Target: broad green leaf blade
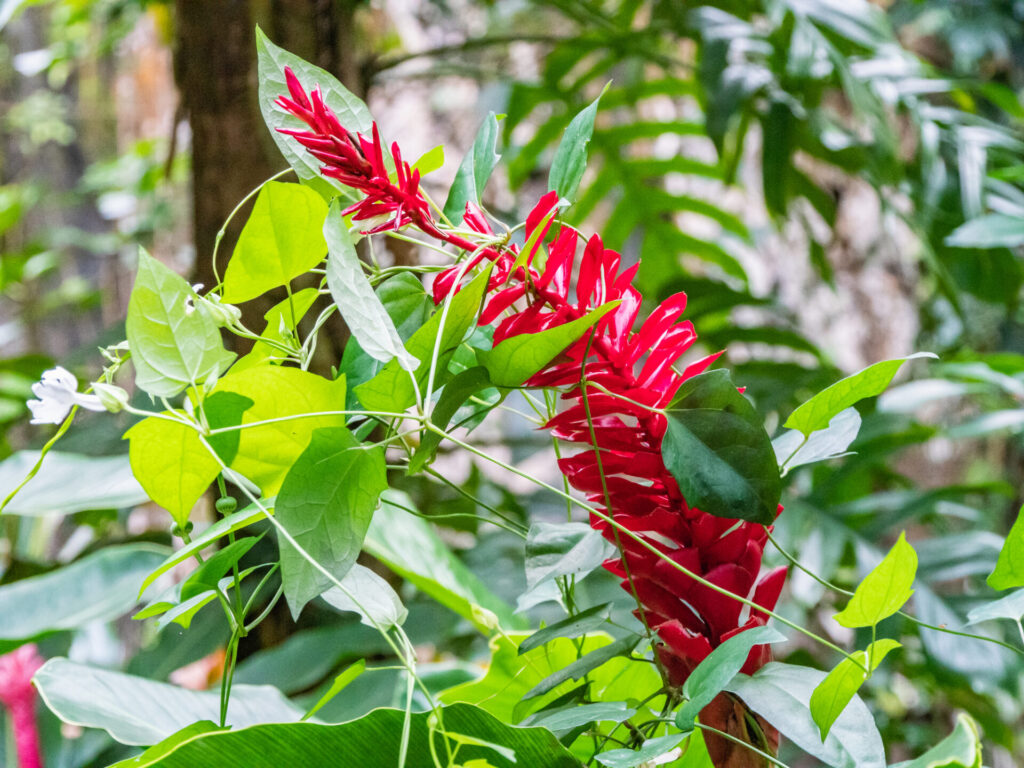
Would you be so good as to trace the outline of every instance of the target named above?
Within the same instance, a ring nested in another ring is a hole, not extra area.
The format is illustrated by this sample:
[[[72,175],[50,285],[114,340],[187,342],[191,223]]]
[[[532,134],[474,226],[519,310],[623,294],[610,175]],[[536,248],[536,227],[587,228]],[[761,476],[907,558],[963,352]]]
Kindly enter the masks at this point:
[[[1001,590],[1024,586],[1024,507],[1022,507],[1004,543],[994,570],[987,578],[987,582],[992,589]]]
[[[38,472],[10,502],[4,510],[4,515],[32,516],[73,514],[79,511],[129,508],[145,502],[149,497],[133,475],[127,455],[103,457],[95,457],[53,450],[47,454]],[[40,451],[19,451],[0,463],[0,499],[4,498],[19,485],[39,459]]]
[[[840,625],[851,628],[873,626],[900,610],[913,593],[912,585],[917,571],[917,554],[905,538],[905,533],[901,532],[900,537],[882,561],[859,584],[846,607],[833,617]]]
[[[126,333],[136,374],[135,382],[143,390],[156,397],[174,397],[191,384],[203,384],[210,376],[222,373],[234,358],[234,354],[224,349],[219,329],[207,313],[190,308],[193,291],[186,281],[140,248],[137,274],[127,310]]]
[[[430,416],[431,422],[443,430],[447,430],[450,422],[457,412],[470,397],[491,386],[491,382],[487,370],[479,365],[459,373],[444,386],[440,397]],[[412,475],[422,470],[433,458],[442,439],[438,433],[431,431],[425,431],[418,447],[409,462],[407,472]]]
[[[9,650],[22,642],[48,632],[79,628],[93,622],[113,620],[129,611],[137,602],[138,582],[167,555],[167,548],[146,544],[127,544],[108,547],[48,573],[18,580],[0,587],[0,649]]]
[[[453,223],[460,224],[467,202],[479,203],[484,188],[500,157],[496,150],[497,141],[499,133],[498,120],[494,112],[489,112],[480,127],[470,150],[464,157],[457,171],[443,209],[444,215]]]
[[[328,245],[327,283],[333,299],[349,329],[364,352],[384,364],[395,358],[401,367],[408,371],[417,369],[420,361],[408,353],[391,318],[365,276],[353,241],[345,224],[339,199],[334,199],[323,227],[323,235]]]
[[[220,466],[215,457],[202,443],[198,432],[190,426],[171,420],[167,412],[159,416],[151,416],[139,422],[125,433],[124,438],[129,440],[129,457],[133,473],[153,501],[168,510],[175,522],[182,526],[187,522],[193,506],[214,481],[220,472]]]
[[[553,731],[567,731],[592,722],[621,722],[636,714],[636,710],[627,707],[625,702],[600,702],[587,704],[574,704],[549,710],[543,710],[523,720],[525,725],[540,726]]]
[[[126,761],[111,768],[237,768],[241,766],[301,766],[305,768],[339,768],[344,765],[365,768],[395,768],[398,764],[405,712],[397,709],[376,709],[359,719],[337,725],[309,723],[274,724],[200,734],[169,749],[160,745],[163,755],[148,759],[149,751],[133,761]],[[463,704],[455,704],[442,710],[443,724],[452,739],[461,742],[458,753],[459,765],[487,765],[497,768],[578,768],[580,762],[545,728],[523,728],[504,724],[479,708]],[[411,715],[408,748],[405,765],[409,768],[428,768],[435,765],[429,744],[431,711]],[[435,749],[442,749],[439,735],[434,735]],[[509,758],[514,752],[515,763]]]
[[[254,299],[269,290],[288,284],[291,280],[318,265],[323,259],[327,251],[323,230],[328,208],[323,199],[312,189],[301,184],[272,182],[265,184],[258,195],[252,211],[240,235],[224,275],[223,300],[229,303],[239,303]]]
[[[608,88],[609,83],[595,100],[576,115],[568,125],[554,156],[549,174],[548,188],[557,192],[560,198],[574,200],[585,170],[587,161],[587,147],[592,137],[596,115],[601,97]]]
[[[421,361],[414,374],[403,370],[395,359],[385,365],[375,377],[355,388],[358,398],[367,410],[401,412],[416,402],[415,391],[411,379],[413,374],[422,393],[425,389],[435,349],[439,349],[435,377],[435,386],[441,385],[448,361],[474,322],[478,314],[482,297],[488,283],[490,272],[489,266],[464,288],[441,304],[427,322],[411,336],[406,345],[408,352]]]
[[[981,738],[978,727],[974,720],[964,713],[958,713],[956,724],[952,733],[931,749],[917,759],[896,764],[891,768],[981,768],[983,759]]]
[[[346,386],[344,377],[331,381],[302,370],[272,365],[261,365],[236,373],[232,372],[219,381],[215,392],[230,392],[250,399],[254,404],[243,413],[237,455],[230,463],[230,467],[258,485],[266,497],[276,493],[290,468],[308,445],[313,431],[325,427],[343,427],[347,418],[337,411],[344,411]]]
[[[539,630],[527,638],[519,645],[518,654],[522,655],[557,638],[576,638],[598,630],[606,624],[609,618],[611,609],[611,602],[600,605],[594,606],[583,611]]]
[[[725,689],[740,697],[750,709],[763,717],[798,747],[831,768],[885,768],[886,764],[882,740],[870,711],[856,695],[833,725],[827,738],[822,742],[819,731],[810,713],[809,702],[813,691],[825,677],[824,673],[806,667],[770,662],[752,676],[738,674]]]
[[[1024,217],[996,213],[992,213],[966,222],[953,231],[945,240],[946,246],[968,248],[1015,248],[1024,244]]]
[[[933,353],[917,353],[907,357],[879,362],[835,383],[805,402],[792,412],[784,425],[786,428],[798,430],[805,435],[827,428],[831,420],[842,411],[865,398],[876,396],[882,393],[905,361],[922,358],[937,358]]]
[[[350,92],[332,75],[273,44],[257,26],[256,34],[260,109],[271,136],[284,157],[302,181],[315,189],[327,200],[336,196],[343,187],[339,182],[323,177],[320,173],[321,163],[291,136],[280,133],[279,128],[306,130],[307,126],[300,120],[273,103],[278,96],[289,96],[284,73],[285,67],[290,67],[308,92],[319,85],[326,105],[334,111],[342,125],[348,130],[369,135],[372,127],[372,119],[365,104]]]
[[[121,744],[138,745],[155,744],[196,721],[220,719],[220,691],[194,691],[132,675],[88,666],[60,657],[48,661],[35,675],[34,682],[43,700],[53,713],[65,723],[104,729]],[[239,728],[265,722],[295,722],[303,715],[278,690],[269,686],[235,685],[232,690],[227,716],[228,725]]]
[[[314,430],[308,447],[297,459],[285,478],[276,500],[275,517],[306,553],[338,579],[343,578],[356,561],[380,495],[388,487],[383,448],[361,445],[345,427],[332,427]],[[284,592],[293,616],[297,618],[306,603],[329,588],[332,582],[284,538],[279,541]]]
[[[477,351],[477,358],[488,371],[493,385],[500,387],[518,387],[550,363],[554,358],[579,339],[603,317],[618,306],[619,301],[613,301],[596,308],[583,317],[556,327],[535,333],[524,333],[505,339],[492,349]]]
[[[826,739],[833,724],[843,711],[868,677],[870,671],[874,671],[888,653],[901,645],[896,640],[882,639],[871,644],[867,651],[857,651],[849,658],[844,658],[822,681],[813,691],[809,703],[811,714],[821,734],[822,742]]]
[[[969,626],[985,621],[999,619],[1007,619],[1019,622],[1024,616],[1024,589],[1018,589],[999,599],[985,603],[972,609],[967,616]]]
[[[539,522],[532,524],[528,532],[525,548],[525,564],[528,590],[535,589],[538,585],[562,576],[588,574],[616,552],[615,546],[604,538],[600,533],[584,523],[553,523]]]
[[[719,517],[771,524],[776,517],[781,493],[781,481],[772,445],[759,416],[749,401],[737,391],[727,371],[717,370],[695,376],[685,381],[666,413],[668,426],[661,446],[665,465],[679,484],[681,492],[690,506]]]
[[[480,613],[480,607],[495,615],[503,628],[512,629],[522,626],[523,622],[505,602],[491,592],[448,548],[429,523],[409,511],[414,508],[412,501],[403,493],[389,490],[382,494],[382,505],[375,513],[364,544],[365,550],[422,591],[443,605],[474,624],[482,633],[489,634],[492,628]]]
[[[682,691],[687,700],[676,714],[675,723],[680,730],[686,732],[693,731],[698,714],[722,691],[742,668],[746,662],[752,649],[757,645],[784,641],[785,637],[774,628],[762,625],[740,633],[730,638],[713,650],[705,659],[700,662],[685,682]]]
[[[523,695],[522,699],[526,701],[548,693],[569,680],[578,680],[595,670],[616,657],[628,657],[640,638],[634,636],[626,636],[607,645],[598,648],[584,655],[575,661],[549,675],[539,682]]]
[[[332,587],[322,595],[325,601],[337,610],[359,613],[361,623],[385,632],[404,623],[408,613],[397,594],[385,580],[369,569],[356,563],[341,580],[344,590],[336,586]]]
[[[614,749],[596,755],[597,762],[610,768],[635,768],[642,765],[656,765],[655,759],[663,756],[675,749],[686,737],[682,734],[674,734],[646,740],[640,749],[636,750],[628,749]],[[674,758],[669,764],[676,764]]]
[[[849,455],[846,451],[858,434],[861,424],[861,418],[857,410],[851,407],[844,410],[831,419],[827,428],[813,432],[807,440],[799,430],[789,430],[771,442],[780,468],[792,469],[799,466]]]

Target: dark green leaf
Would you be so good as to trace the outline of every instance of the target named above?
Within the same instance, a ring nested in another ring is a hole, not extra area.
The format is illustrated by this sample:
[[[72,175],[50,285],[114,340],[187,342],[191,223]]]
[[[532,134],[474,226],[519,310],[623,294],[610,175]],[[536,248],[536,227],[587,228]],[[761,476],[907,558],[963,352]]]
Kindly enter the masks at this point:
[[[494,112],[489,112],[480,127],[472,146],[460,164],[443,209],[444,215],[455,224],[460,224],[467,201],[479,204],[484,188],[500,157],[496,150],[498,135],[498,119]]]
[[[213,588],[220,580],[252,547],[261,538],[256,536],[250,536],[238,540],[219,550],[208,558],[181,583],[180,595],[182,600],[187,600],[202,592]]]
[[[457,411],[470,397],[491,386],[491,381],[485,368],[478,366],[460,372],[445,385],[439,399],[430,416],[431,422],[441,429],[446,430]],[[422,470],[433,458],[442,438],[437,432],[426,431],[408,466],[408,474],[414,474]]]
[[[556,732],[569,730],[593,722],[621,722],[636,714],[636,709],[627,708],[625,702],[599,702],[587,704],[571,704],[567,706],[543,710],[525,719],[523,725],[543,727]]]
[[[587,524],[577,522],[555,523],[538,522],[532,525],[529,530],[525,547],[527,584],[529,590],[535,589],[538,585],[562,576],[587,574],[598,567],[615,552],[615,546]]]
[[[568,665],[543,679],[521,697],[525,701],[540,696],[552,690],[568,680],[577,680],[614,658],[620,656],[628,656],[639,640],[638,636],[627,636],[594,650]]]
[[[586,168],[587,154],[587,146],[593,134],[595,119],[601,97],[607,89],[607,84],[603,92],[588,106],[575,116],[569,124],[555,153],[552,163],[548,181],[548,188],[557,192],[560,198],[573,201]]]
[[[610,615],[611,603],[606,603],[601,605],[594,606],[572,616],[540,629],[521,643],[518,650],[520,655],[543,645],[556,638],[574,638],[582,636],[599,629],[607,622]]]

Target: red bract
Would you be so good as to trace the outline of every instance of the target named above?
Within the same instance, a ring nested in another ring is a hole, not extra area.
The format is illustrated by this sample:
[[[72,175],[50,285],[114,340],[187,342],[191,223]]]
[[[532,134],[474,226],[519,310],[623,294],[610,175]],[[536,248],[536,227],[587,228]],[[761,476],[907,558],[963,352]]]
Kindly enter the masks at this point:
[[[10,716],[18,760],[19,768],[42,768],[42,763],[35,709],[35,690],[31,682],[33,676],[43,663],[43,659],[39,656],[35,645],[29,643],[0,657],[0,703],[7,709]]]
[[[619,302],[594,328],[525,384],[529,386],[562,388],[567,407],[545,425],[557,439],[588,448],[559,462],[568,479],[600,511],[660,553],[660,557],[595,514],[590,524],[618,547],[621,555],[604,563],[641,604],[635,613],[661,638],[657,650],[671,684],[681,685],[696,665],[728,637],[766,622],[764,610],[751,609],[732,596],[748,599],[765,610],[773,610],[785,579],[784,567],[759,575],[766,530],[758,524],[714,517],[688,505],[660,456],[667,421],[662,413],[684,380],[707,369],[718,355],[706,357],[677,372],[675,364],[697,338],[690,322],[679,322],[687,300],[682,292],[664,300],[634,332],[642,297],[632,283],[638,264],[623,269],[620,254],[605,248],[598,234],[586,241],[578,269],[574,270],[580,238],[575,230],[564,226],[549,246],[542,265],[536,261],[559,199],[554,191],[545,195],[527,218],[524,235],[532,247],[524,257],[516,246],[494,248],[495,236],[479,207],[467,204],[464,226],[481,235],[483,245],[437,226],[419,189],[418,175],[403,164],[396,144],[391,147],[398,183],[390,181],[376,125],[371,140],[345,130],[314,88],[309,98],[292,73],[286,72],[292,99],[278,98],[278,104],[307,123],[310,132],[287,131],[325,163],[323,173],[360,191],[367,197],[350,208],[361,221],[385,214],[389,218],[370,232],[412,224],[435,238],[471,253],[468,261],[439,274],[433,285],[435,303],[459,288],[459,279],[485,258],[494,263],[480,324],[496,323],[494,343],[522,334],[531,334],[578,319],[607,302]],[[751,673],[771,658],[765,646],[753,649],[742,671]]]

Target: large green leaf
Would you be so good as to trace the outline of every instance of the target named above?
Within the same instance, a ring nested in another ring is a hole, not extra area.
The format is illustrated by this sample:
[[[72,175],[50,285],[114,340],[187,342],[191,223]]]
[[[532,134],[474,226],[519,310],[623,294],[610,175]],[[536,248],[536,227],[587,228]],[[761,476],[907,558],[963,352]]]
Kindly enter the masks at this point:
[[[814,690],[809,701],[812,716],[820,731],[822,740],[826,738],[833,724],[849,703],[862,685],[890,651],[900,646],[899,642],[886,637],[871,644],[866,651],[858,651],[841,661],[823,680]]]
[[[1022,507],[1001,549],[995,569],[987,578],[987,582],[993,589],[1002,590],[1017,587],[1024,587],[1024,507]]]
[[[21,489],[4,510],[4,514],[25,516],[62,515],[89,510],[129,508],[145,502],[148,496],[133,475],[127,455],[95,457],[53,450],[46,455],[37,474]],[[19,451],[0,463],[0,499],[4,498],[19,485],[39,459],[40,451]]]
[[[438,355],[434,381],[436,386],[443,385],[447,363],[476,319],[483,294],[488,284],[490,272],[489,266],[461,290],[439,307],[426,323],[409,338],[405,349],[421,362],[414,373],[402,369],[395,359],[385,365],[375,377],[355,388],[359,400],[368,410],[398,412],[403,411],[416,402],[416,389],[411,381],[414,375],[421,394],[425,390],[436,347]]]
[[[568,575],[585,575],[593,571],[616,552],[615,546],[589,525],[576,522],[553,523],[537,522],[530,526],[525,547],[527,588],[533,590],[546,582]]]
[[[582,336],[604,316],[618,306],[619,302],[615,300],[596,308],[583,317],[567,323],[535,333],[523,333],[503,340],[491,350],[480,350],[477,354],[479,361],[488,371],[493,384],[500,387],[517,387],[549,364],[554,358]]]
[[[220,691],[194,691],[136,676],[79,664],[62,657],[49,660],[35,675],[34,682],[46,705],[65,723],[103,729],[119,742],[132,745],[149,745],[157,743],[192,723],[204,720],[220,720]],[[259,723],[298,721],[302,714],[276,689],[269,686],[235,685],[232,689],[227,715],[227,724],[240,728]]]
[[[895,764],[891,768],[981,768],[983,759],[981,738],[978,727],[974,720],[964,713],[958,713],[955,727],[952,733],[928,751],[916,759]]]
[[[277,96],[289,96],[284,73],[285,66],[291,68],[308,92],[319,85],[326,105],[332,109],[347,130],[370,135],[372,119],[364,103],[345,88],[334,76],[273,44],[258,27],[256,35],[258,65],[259,105],[264,120],[274,141],[285,158],[301,180],[318,191],[327,201],[337,195],[342,186],[339,182],[323,177],[320,173],[321,163],[291,136],[281,133],[278,129],[307,130],[305,123],[273,103]]]
[[[345,425],[345,415],[314,415],[344,410],[346,385],[343,377],[332,381],[298,369],[272,365],[261,365],[236,373],[231,373],[218,382],[216,392],[231,392],[252,400],[254,404],[243,413],[237,454],[229,466],[260,486],[265,496],[276,493],[291,466],[308,445],[313,432],[319,428]],[[245,425],[276,420],[256,426]]]
[[[223,300],[232,304],[251,300],[271,289],[288,284],[291,280],[318,265],[328,251],[322,229],[329,209],[323,199],[309,187],[300,184],[271,181],[265,184],[258,195],[252,211],[240,235],[224,276]]]
[[[861,426],[861,418],[856,409],[851,407],[844,410],[832,418],[827,429],[815,431],[807,439],[799,430],[789,430],[773,440],[772,444],[780,467],[788,470],[799,466],[846,456],[847,449],[857,436]]]
[[[376,709],[357,720],[337,725],[323,725],[312,723],[277,724],[199,734],[187,740],[169,739],[178,743],[170,747],[121,763],[111,768],[194,768],[199,765],[205,768],[277,768],[285,766],[302,766],[306,768],[338,768],[343,765],[364,768],[394,768],[398,765],[405,713],[396,709]],[[463,704],[457,704],[441,709],[441,722],[450,739],[459,745],[459,765],[502,768],[576,768],[579,763],[546,728],[521,728],[504,724],[479,708]],[[412,714],[405,768],[436,768],[433,754],[446,754],[441,735],[429,727],[433,712]]]
[[[203,384],[212,375],[219,375],[235,357],[224,349],[218,327],[208,314],[188,307],[194,293],[186,281],[140,248],[138,260],[138,271],[127,309],[126,333],[136,374],[135,383],[154,397],[173,397],[192,384]]]
[[[379,297],[375,294],[364,272],[351,236],[346,228],[339,199],[334,199],[323,227],[323,234],[328,246],[327,283],[332,297],[354,338],[358,340],[362,350],[376,360],[386,363],[394,358],[404,370],[415,370],[420,362],[407,352],[395,326]]]
[[[489,612],[496,616],[501,626],[506,629],[521,627],[523,622],[505,602],[491,592],[451,551],[428,522],[408,511],[414,508],[411,500],[404,493],[388,490],[382,494],[382,505],[375,513],[364,544],[366,551],[435,600],[471,622],[483,632],[489,634],[492,628],[484,612]]]
[[[695,376],[685,381],[666,412],[668,425],[662,444],[664,463],[678,483],[688,504],[716,516],[770,524],[775,519],[781,492],[781,481],[772,445],[759,416],[749,401],[738,392],[727,371],[717,370]]]
[[[341,581],[341,587],[332,587],[323,594],[324,600],[337,610],[357,613],[360,617],[360,621],[367,626],[383,631],[389,630],[404,623],[408,613],[394,589],[380,576],[364,566],[355,563]]]
[[[900,610],[913,593],[912,585],[917,571],[917,556],[913,548],[905,539],[905,533],[901,533],[899,538],[884,559],[862,580],[845,608],[833,618],[842,625],[849,628],[873,626]]]
[[[904,362],[925,357],[932,358],[937,357],[930,353],[917,353],[907,357],[883,361],[872,365],[832,385],[805,402],[792,412],[784,425],[786,428],[798,430],[806,436],[818,430],[826,429],[833,418],[862,399],[879,395],[888,385]]]
[[[585,170],[587,161],[587,147],[592,137],[596,115],[603,92],[594,101],[575,116],[569,124],[554,155],[549,173],[548,188],[557,192],[560,198],[570,200],[574,199]]]
[[[467,202],[479,203],[484,188],[500,157],[496,151],[496,147],[499,130],[497,117],[494,112],[489,112],[480,127],[471,148],[463,158],[451,187],[443,209],[444,215],[456,225],[461,222]]]
[[[823,672],[806,667],[770,662],[752,676],[738,674],[725,689],[740,697],[752,710],[763,717],[796,745],[831,768],[885,768],[886,763],[882,740],[871,714],[866,705],[856,695],[836,721],[824,742],[810,713],[809,702],[813,691],[826,676]]]
[[[124,437],[130,441],[129,456],[133,473],[153,501],[168,510],[179,526],[185,524],[194,505],[220,473],[220,466],[216,458],[202,443],[197,431],[185,424],[171,420],[166,412],[160,416],[151,416],[139,422],[126,432]]]
[[[997,213],[992,213],[966,222],[953,231],[945,240],[946,245],[955,247],[978,248],[1014,248],[1024,244],[1024,217]]]
[[[138,584],[166,555],[168,549],[149,544],[128,544],[108,547],[53,571],[0,586],[0,616],[4,617],[0,625],[0,649],[8,649],[44,633],[81,627],[92,622],[112,620],[126,613],[137,603]]]

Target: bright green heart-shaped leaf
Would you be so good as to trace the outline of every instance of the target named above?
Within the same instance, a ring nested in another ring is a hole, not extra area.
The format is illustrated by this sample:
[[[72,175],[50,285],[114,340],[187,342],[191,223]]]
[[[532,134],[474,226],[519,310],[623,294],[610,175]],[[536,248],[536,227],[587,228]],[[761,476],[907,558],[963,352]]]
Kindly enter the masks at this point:
[[[900,642],[890,639],[881,639],[871,644],[866,651],[857,651],[848,658],[843,659],[822,681],[813,691],[809,703],[811,714],[820,731],[822,742],[826,739],[833,724],[849,703],[862,685],[890,651],[900,646]]]
[[[716,516],[769,524],[775,519],[781,494],[781,482],[773,448],[760,417],[749,401],[738,392],[726,370],[715,370],[686,379],[666,412],[668,425],[662,444],[663,459],[689,505]]]
[[[281,571],[285,595],[292,613],[296,618],[305,604],[331,587],[331,581],[308,560],[308,555],[338,579],[342,579],[356,561],[381,492],[388,487],[383,448],[362,446],[345,427],[331,427],[314,430],[309,444],[290,469],[277,495],[275,517],[306,553],[302,554],[288,540],[280,539]]]
[[[1024,507],[1022,507],[1004,543],[999,555],[995,569],[987,578],[987,582],[992,589],[1001,590],[1024,586]]]
[[[430,416],[431,422],[443,430],[447,430],[450,422],[457,412],[470,397],[491,386],[491,382],[487,370],[479,365],[462,371],[445,384],[440,397]],[[410,475],[420,471],[433,459],[442,438],[437,432],[425,431],[419,445],[410,460],[407,471]]]
[[[256,35],[258,67],[258,96],[261,113],[271,135],[282,154],[301,180],[316,190],[328,201],[345,188],[338,181],[320,175],[321,163],[290,135],[281,133],[279,129],[308,130],[306,124],[274,103],[278,96],[290,97],[284,73],[285,67],[290,67],[308,92],[319,85],[325,104],[333,110],[339,121],[347,130],[369,135],[372,128],[372,119],[365,104],[344,87],[335,77],[324,70],[277,46],[257,26]]]
[[[329,251],[327,266],[327,283],[333,299],[353,336],[357,339],[363,351],[380,362],[387,363],[394,358],[405,371],[415,370],[421,362],[407,352],[395,326],[378,296],[374,292],[364,272],[352,239],[345,225],[339,200],[335,199],[323,227],[323,232]]]
[[[905,361],[922,358],[937,358],[934,354],[921,352],[907,357],[879,362],[835,383],[805,402],[792,412],[784,425],[787,429],[795,429],[807,436],[816,431],[826,429],[832,419],[842,411],[865,398],[877,396],[883,392]]]
[[[905,538],[905,533],[901,532],[900,537],[884,558],[859,584],[846,607],[833,617],[840,625],[851,628],[873,626],[900,610],[913,594],[912,585],[917,571],[917,554]]]
[[[598,630],[606,624],[610,616],[611,604],[607,603],[594,606],[553,624],[546,626],[524,640],[519,646],[518,654],[522,655],[557,638],[576,638]]]
[[[272,365],[261,365],[236,373],[232,372],[219,381],[215,392],[231,392],[250,399],[254,404],[243,412],[237,454],[229,466],[260,487],[266,497],[275,494],[291,466],[308,445],[313,432],[319,428],[345,425],[346,416],[336,412],[344,410],[346,385],[343,377],[332,381],[299,369]]]
[[[384,632],[405,622],[408,612],[397,594],[384,579],[369,569],[355,563],[340,581],[344,589],[334,586],[323,593],[323,599],[337,610],[358,613],[362,623]]]
[[[752,649],[757,645],[783,641],[785,637],[774,628],[767,626],[760,626],[740,633],[730,638],[713,650],[705,659],[700,662],[685,682],[682,691],[687,700],[676,714],[675,725],[684,732],[693,731],[698,714],[722,691],[742,668],[746,662]]]
[[[583,317],[567,323],[535,333],[523,333],[503,340],[492,349],[477,351],[477,358],[489,373],[493,385],[501,387],[517,387],[548,365],[554,358],[579,339],[603,317],[618,306],[619,302],[613,301],[596,308]]]
[[[220,473],[221,467],[216,458],[203,444],[196,429],[173,419],[166,411],[159,416],[151,416],[139,422],[125,433],[124,438],[129,440],[129,458],[133,473],[154,502],[167,509],[177,524],[184,526],[194,505]]]
[[[557,192],[560,198],[570,200],[574,199],[585,170],[587,161],[587,147],[592,137],[596,115],[601,98],[607,90],[609,83],[595,100],[576,115],[568,125],[554,156],[549,174],[548,188]]]
[[[792,469],[798,466],[847,456],[846,450],[856,437],[861,427],[861,417],[853,407],[844,410],[831,419],[827,428],[813,432],[808,439],[799,430],[789,430],[773,440],[772,445],[780,468]]]
[[[267,182],[258,195],[252,211],[240,235],[225,273],[223,287],[223,301],[231,303],[240,303],[253,299],[271,289],[288,284],[291,280],[316,266],[324,259],[327,249],[322,229],[329,209],[321,196],[309,187],[296,183]]]
[[[126,322],[126,333],[136,374],[135,383],[146,392],[156,397],[173,397],[190,385],[204,384],[210,376],[222,373],[234,358],[234,354],[224,349],[218,327],[207,313],[195,310],[191,303],[194,293],[186,281],[140,248],[137,275],[129,301]]]
[[[489,112],[480,127],[472,145],[460,164],[443,209],[444,215],[455,224],[461,223],[465,207],[467,202],[479,203],[483,189],[501,156],[495,151],[499,132],[498,119],[494,112]]]
[[[49,660],[36,674],[33,680],[44,702],[57,717],[68,724],[104,729],[119,743],[132,745],[151,745],[200,720],[220,721],[220,691],[195,691],[136,676],[89,666],[58,657]],[[237,729],[268,722],[296,722],[302,715],[275,687],[237,685],[232,687],[226,722]],[[201,761],[192,765],[207,765]]]
[[[976,722],[963,712],[957,714],[957,721],[952,733],[924,754],[916,759],[895,764],[891,768],[981,768],[983,759],[981,737]]]

